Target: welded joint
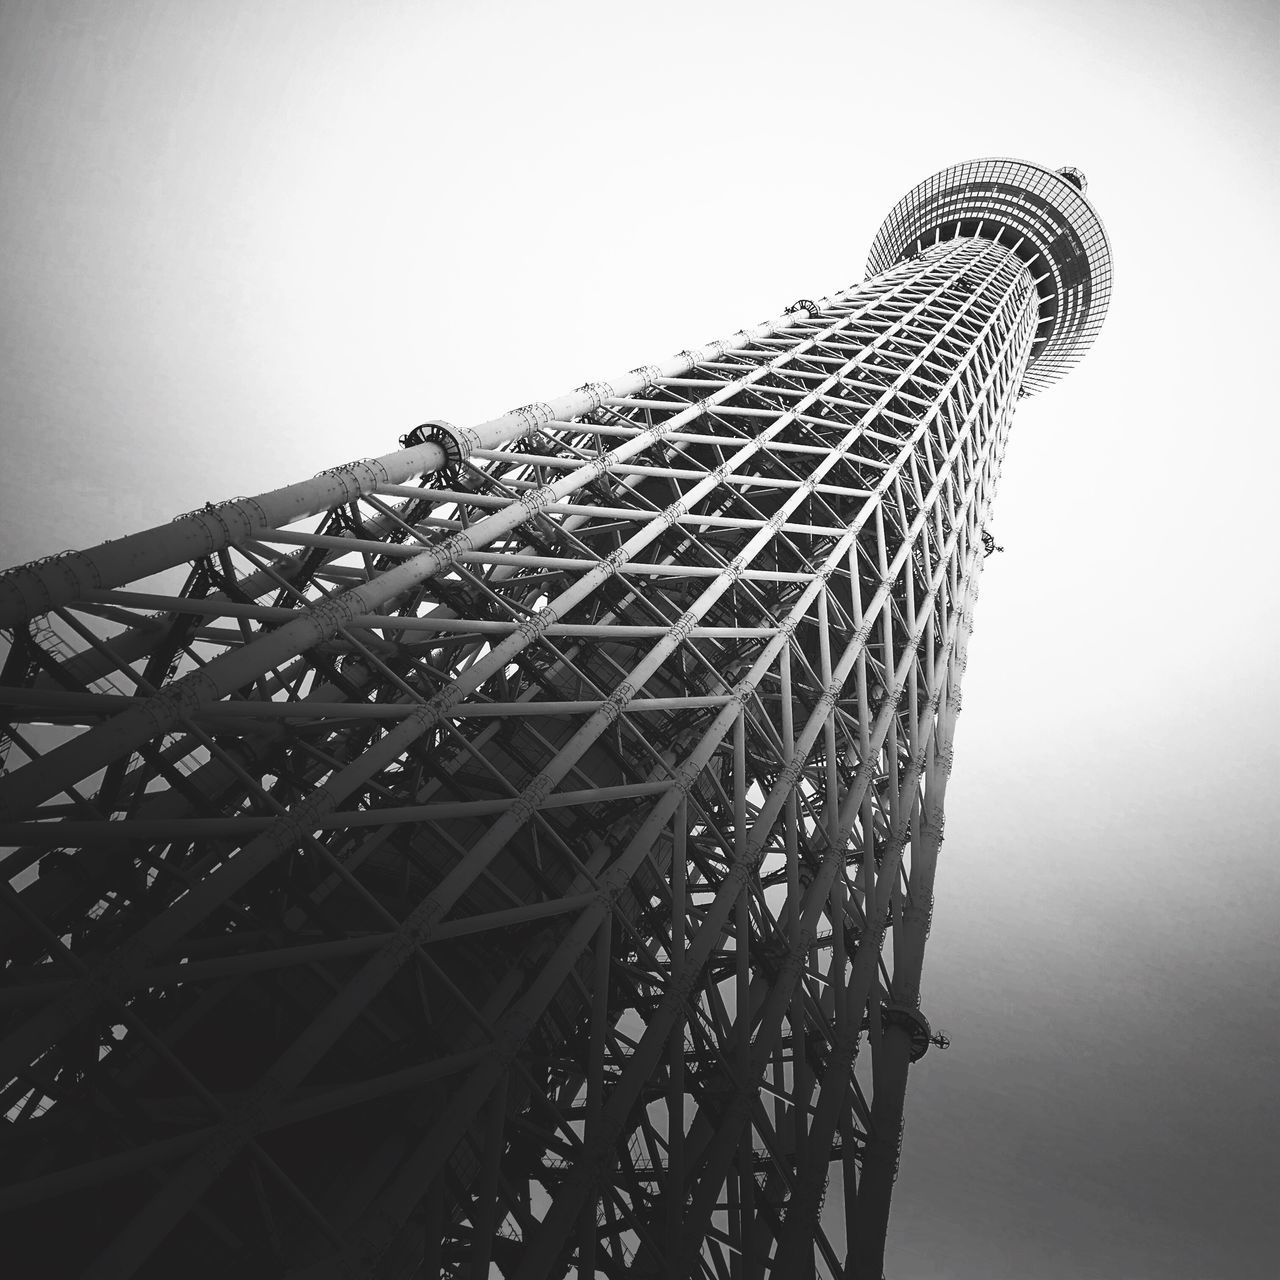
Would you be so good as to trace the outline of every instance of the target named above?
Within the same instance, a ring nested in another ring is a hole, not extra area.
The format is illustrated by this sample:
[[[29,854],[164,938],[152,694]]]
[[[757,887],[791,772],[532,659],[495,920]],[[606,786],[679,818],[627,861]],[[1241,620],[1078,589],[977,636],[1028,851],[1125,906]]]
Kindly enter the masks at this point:
[[[829,714],[835,710],[838,705],[840,693],[843,687],[843,680],[834,677],[824,688],[820,701],[822,705],[826,707]]]
[[[9,569],[0,574],[0,590],[16,593],[24,606],[28,606],[27,617],[37,617],[55,608],[61,603],[50,590],[43,570],[56,568],[72,590],[71,599],[79,598],[88,583],[89,589],[99,589],[103,586],[96,562],[79,550],[65,550]],[[33,586],[44,598],[39,602],[30,602],[30,590]]]
[[[415,723],[425,729],[447,716],[454,706],[467,700],[469,696],[469,691],[461,689],[455,683],[443,687],[424,704],[412,712],[407,720]]]
[[[543,426],[554,420],[554,411],[550,405],[545,402],[534,402],[508,411],[505,416],[519,418],[525,428],[521,435],[528,435],[536,432]]]
[[[629,682],[623,682],[617,686],[607,699],[602,703],[599,710],[610,724],[614,723],[624,714],[626,707],[635,696],[636,688]]]
[[[537,489],[529,490],[522,494],[515,504],[526,512],[530,520],[542,514],[555,503],[556,499],[554,494],[550,492],[546,485]],[[594,468],[597,464],[593,462],[589,465]]]
[[[389,962],[399,968],[409,961],[429,939],[431,931],[444,913],[433,898],[427,898],[415,908],[412,921],[402,923],[384,946],[383,951]]]
[[[353,501],[378,485],[390,483],[391,478],[380,460],[368,457],[326,468],[315,474],[315,478],[332,478],[340,481],[348,488],[348,499]],[[238,506],[238,499],[230,503],[216,504],[222,507]],[[228,540],[232,539],[228,530]]]
[[[621,545],[600,561],[600,567],[606,571],[609,576],[616,576],[620,573],[622,565],[626,563],[629,557],[627,548]]]
[[[359,612],[359,606],[349,598],[339,597],[330,597],[318,601],[308,606],[306,612],[311,621],[321,629],[326,636],[337,632]]]
[[[555,787],[555,779],[543,772],[537,775],[527,786],[513,805],[509,812],[511,817],[521,823],[531,820]]]
[[[312,835],[318,827],[320,820],[336,810],[337,800],[327,790],[319,790],[296,804],[275,819],[270,830],[270,840],[276,849],[282,851],[292,847],[303,845]]]
[[[644,378],[645,382],[643,390],[648,390],[656,386],[662,375],[662,370],[658,365],[648,364],[635,367],[628,372]]]
[[[785,786],[786,791],[792,791],[803,776],[806,760],[797,753],[785,764],[779,775],[778,781]]]
[[[237,496],[217,502],[207,502],[200,507],[180,513],[172,518],[171,523],[173,523],[193,517],[216,512],[220,507],[233,506],[248,500],[243,496]]]
[[[913,904],[908,905],[903,908],[902,919],[904,926],[920,927],[927,934],[931,922],[932,908],[932,899],[927,907],[923,907]]]
[[[698,616],[691,610],[687,610],[673,625],[669,633],[669,639],[677,645],[685,642],[699,621]]]
[[[680,518],[689,513],[686,503],[682,500],[673,503],[663,510],[658,517],[659,523],[665,528],[669,528],[676,524]]]
[[[208,502],[202,507],[175,517],[171,523],[190,521],[199,523],[208,538],[205,554],[211,554],[214,550],[233,545],[240,539],[248,538],[268,527],[268,521],[261,507],[255,500],[244,497],[236,497],[218,502]],[[240,516],[243,523],[238,534],[224,514]],[[216,523],[221,532],[221,538],[212,526],[211,521]]]
[[[559,614],[553,605],[549,604],[536,613],[523,616],[517,621],[515,629],[527,642],[536,639],[544,634],[547,628],[559,620]]]
[[[469,427],[461,427],[453,429],[453,437],[457,443],[461,461],[465,462],[471,457],[474,451],[482,447],[482,438],[479,432]]]
[[[705,766],[691,762],[687,762],[674,772],[672,782],[673,788],[687,798],[691,793]]]
[[[156,697],[151,698],[140,704],[139,710],[154,725],[152,738],[172,731],[175,717],[179,719],[195,715],[208,703],[218,700],[219,692],[215,681],[209,678],[202,669],[197,669],[165,689]]]
[[[469,533],[465,530],[456,532],[444,540],[425,549],[421,554],[433,559],[436,574],[453,565],[460,555],[476,549]]]
[[[586,395],[589,399],[590,407],[586,412],[591,412],[603,406],[607,400],[614,398],[616,394],[612,384],[600,380],[599,382],[588,382],[576,389],[578,393]]]

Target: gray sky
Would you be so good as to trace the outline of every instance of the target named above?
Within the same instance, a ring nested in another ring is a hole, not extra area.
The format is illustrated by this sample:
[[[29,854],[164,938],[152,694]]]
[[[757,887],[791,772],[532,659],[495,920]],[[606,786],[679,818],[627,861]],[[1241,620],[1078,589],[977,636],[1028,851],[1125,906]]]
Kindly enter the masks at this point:
[[[12,562],[126,533],[221,497],[258,492],[350,458],[387,452],[406,428],[430,416],[466,423],[702,342],[857,280],[879,220],[913,183],[952,161],[993,154],[1082,167],[1114,245],[1116,293],[1098,345],[1065,382],[1021,406],[992,527],[1007,552],[988,561],[970,656],[924,990],[924,1010],[955,1042],[914,1069],[889,1258],[890,1277],[1248,1277],[1274,1274],[1280,1189],[1277,717],[1276,338],[1280,25],[1269,3],[567,3],[286,0],[0,0],[0,561]]]

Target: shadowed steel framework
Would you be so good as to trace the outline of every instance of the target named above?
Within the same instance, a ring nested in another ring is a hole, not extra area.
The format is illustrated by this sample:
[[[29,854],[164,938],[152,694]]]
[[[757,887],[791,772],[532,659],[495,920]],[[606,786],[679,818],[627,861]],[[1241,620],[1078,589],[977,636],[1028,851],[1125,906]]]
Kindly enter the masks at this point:
[[[772,321],[471,428],[427,422],[387,456],[353,462],[267,494],[210,505],[147,532],[10,570],[0,581],[4,739],[1,1030],[5,1249],[33,1260],[28,1275],[378,1277],[880,1277],[909,1064],[937,1042],[919,1002],[964,656],[996,482],[1017,398],[1058,378],[1094,339],[1109,298],[1110,250],[1077,170],[982,159],[937,173],[898,203],[875,240],[865,283],[793,306]]]

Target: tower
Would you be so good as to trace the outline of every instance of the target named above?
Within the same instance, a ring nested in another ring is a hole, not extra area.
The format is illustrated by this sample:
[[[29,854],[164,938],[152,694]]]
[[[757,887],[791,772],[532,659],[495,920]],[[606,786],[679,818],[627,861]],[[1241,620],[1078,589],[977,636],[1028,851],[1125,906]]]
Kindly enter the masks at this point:
[[[1110,249],[1076,170],[984,159],[945,169],[904,196],[876,235],[865,281],[706,346],[466,429],[434,420],[407,434],[399,451],[333,468],[280,490],[208,506],[144,533],[13,569],[0,580],[7,770],[0,783],[5,858],[3,1018],[5,1238],[57,1276],[484,1276],[880,1276],[909,1066],[937,1040],[921,1008],[921,977],[965,649],[995,483],[1017,399],[1060,378],[1096,336],[1109,299]]]

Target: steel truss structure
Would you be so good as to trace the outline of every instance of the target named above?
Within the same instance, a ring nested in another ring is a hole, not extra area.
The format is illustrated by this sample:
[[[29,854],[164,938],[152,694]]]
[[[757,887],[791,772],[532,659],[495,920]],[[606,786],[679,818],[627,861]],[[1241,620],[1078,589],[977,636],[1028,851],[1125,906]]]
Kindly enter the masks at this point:
[[[1038,367],[1065,367],[1093,333],[1067,332],[1073,304],[1096,330],[1107,298],[1106,240],[1073,172],[986,160],[931,179],[950,201],[940,222],[916,189],[885,224],[868,281],[745,332],[468,430],[429,422],[384,458],[356,462],[272,493],[203,508],[159,529],[11,571],[0,583],[5,738],[2,1028],[6,1248],[42,1260],[29,1275],[142,1276],[880,1276],[908,1069],[934,1038],[919,1001],[959,688],[991,503],[1016,399]],[[991,165],[1017,198],[995,218]]]

